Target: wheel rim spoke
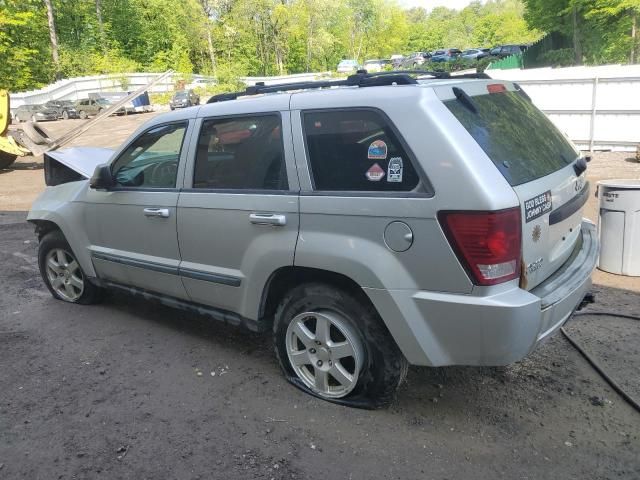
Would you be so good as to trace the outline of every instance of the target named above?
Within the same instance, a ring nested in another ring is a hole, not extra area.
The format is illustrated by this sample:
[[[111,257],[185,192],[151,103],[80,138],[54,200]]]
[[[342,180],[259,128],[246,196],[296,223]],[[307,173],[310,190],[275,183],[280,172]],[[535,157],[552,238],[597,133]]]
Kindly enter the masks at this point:
[[[294,326],[294,332],[298,339],[308,348],[312,347],[314,344],[314,336],[312,332],[301,322],[303,321],[297,321]]]
[[[296,366],[300,366],[307,365],[311,364],[307,350],[302,350],[295,352],[290,352],[291,363]]]
[[[354,350],[349,342],[345,341],[346,342],[335,343],[331,345],[331,352],[333,359],[337,360],[342,358],[354,356]]]
[[[57,262],[61,267],[64,267],[66,265],[67,261],[65,253],[61,250],[57,250],[56,252]]]
[[[327,372],[321,370],[317,368],[315,370],[315,387],[320,391],[325,393],[328,389],[329,385]]]
[[[353,376],[348,373],[339,363],[335,363],[329,371],[332,377],[342,385],[346,387],[351,386],[353,382]]]
[[[74,298],[76,295],[76,293],[73,287],[70,283],[65,283],[65,286],[64,286],[66,294],[69,298]]]
[[[69,263],[67,267],[68,270],[72,275],[75,274],[79,267],[79,266],[76,260],[71,260],[73,261]]]
[[[60,277],[55,277],[51,282],[52,287],[56,289],[59,289],[63,284],[63,279]]]
[[[330,341],[330,323],[325,317],[321,316],[317,316],[316,320],[315,339],[323,344],[327,345]]]
[[[71,276],[69,280],[70,285],[71,285],[79,290],[81,290],[83,287],[83,283],[81,279],[76,276]]]
[[[47,262],[47,264],[48,268],[57,274],[61,273],[62,271],[62,267],[52,258],[54,257],[50,257]]]

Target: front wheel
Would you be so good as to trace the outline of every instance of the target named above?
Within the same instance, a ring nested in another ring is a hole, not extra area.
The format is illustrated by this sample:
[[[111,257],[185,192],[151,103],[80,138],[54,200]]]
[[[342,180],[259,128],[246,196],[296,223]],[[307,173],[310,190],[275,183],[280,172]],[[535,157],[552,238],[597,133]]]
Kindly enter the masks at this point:
[[[39,269],[44,282],[54,298],[71,303],[86,304],[96,303],[100,296],[99,288],[90,283],[81,268],[71,248],[62,233],[57,230],[48,233],[40,241],[38,256]]]
[[[87,118],[87,114],[86,111],[82,110],[79,113],[79,115],[80,119],[84,119],[83,120]]]
[[[62,113],[62,117],[64,120],[68,120],[69,119],[69,115],[68,111],[64,110]]]
[[[320,283],[307,283],[294,288],[282,301],[277,310],[273,330],[276,355],[285,374],[292,383],[305,391],[323,399],[361,408],[378,408],[387,406],[392,400],[397,389],[407,375],[408,364],[373,307],[364,299],[355,294]]]

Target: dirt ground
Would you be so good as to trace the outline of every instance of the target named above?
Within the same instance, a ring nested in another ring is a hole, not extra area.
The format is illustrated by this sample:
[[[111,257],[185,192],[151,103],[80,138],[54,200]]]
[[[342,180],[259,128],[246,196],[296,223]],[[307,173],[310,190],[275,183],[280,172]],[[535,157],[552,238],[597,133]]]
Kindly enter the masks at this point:
[[[524,360],[505,368],[412,368],[391,409],[379,411],[354,410],[320,401],[292,388],[282,377],[271,349],[269,336],[254,335],[186,313],[115,293],[98,306],[76,306],[53,300],[38,277],[36,258],[37,245],[31,228],[24,223],[25,211],[44,186],[40,159],[22,159],[10,170],[0,172],[0,337],[0,479],[297,479],[640,479],[640,415],[631,409],[558,334]],[[640,399],[640,323],[608,317],[583,316],[570,321],[567,328],[631,394]],[[640,314],[640,278],[620,277],[597,271],[594,275],[597,302],[585,311],[608,310],[632,314]],[[74,142],[79,145],[115,146],[151,114],[112,119]],[[631,154],[597,153],[588,170],[590,179],[640,178],[640,165],[627,160]],[[46,125],[52,132],[63,133],[75,120]],[[597,218],[597,199],[589,199],[586,216]]]

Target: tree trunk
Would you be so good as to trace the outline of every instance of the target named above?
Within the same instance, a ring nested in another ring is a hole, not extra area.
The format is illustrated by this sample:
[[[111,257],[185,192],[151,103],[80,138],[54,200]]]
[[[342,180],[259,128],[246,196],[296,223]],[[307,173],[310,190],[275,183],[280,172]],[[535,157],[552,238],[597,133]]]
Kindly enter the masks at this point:
[[[637,33],[637,12],[634,8],[631,12],[632,24],[631,35],[632,43],[630,53],[630,63],[632,64],[636,63],[638,46]]]
[[[104,54],[107,50],[106,45],[106,40],[103,20],[102,15],[101,4],[101,0],[95,0],[96,8],[96,14],[98,25],[100,46]]]
[[[577,65],[582,65],[582,49],[579,32],[578,17],[577,7],[574,5],[572,8],[572,15],[573,37],[573,42],[575,57],[575,61]]]
[[[216,60],[214,51],[213,46],[211,31],[211,29],[208,20],[207,23],[206,27],[207,37],[207,41],[208,51],[212,67],[212,72],[215,76],[216,72]]]
[[[59,77],[60,72],[60,68],[58,45],[58,40],[56,30],[54,14],[53,8],[51,0],[44,0],[45,5],[47,9],[49,32],[51,45],[52,57],[54,65],[55,71],[55,76],[57,80]]]

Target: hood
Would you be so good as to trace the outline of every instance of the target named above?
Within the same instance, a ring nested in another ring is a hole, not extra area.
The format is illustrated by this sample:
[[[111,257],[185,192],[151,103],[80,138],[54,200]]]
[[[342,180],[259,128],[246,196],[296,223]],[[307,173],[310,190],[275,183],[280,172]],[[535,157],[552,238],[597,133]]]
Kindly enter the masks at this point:
[[[66,149],[49,151],[44,154],[45,160],[45,177],[47,180],[47,185],[60,184],[54,179],[61,170],[70,170],[85,178],[91,178],[97,165],[107,163],[113,155],[114,150],[105,148],[91,147],[73,147]]]

